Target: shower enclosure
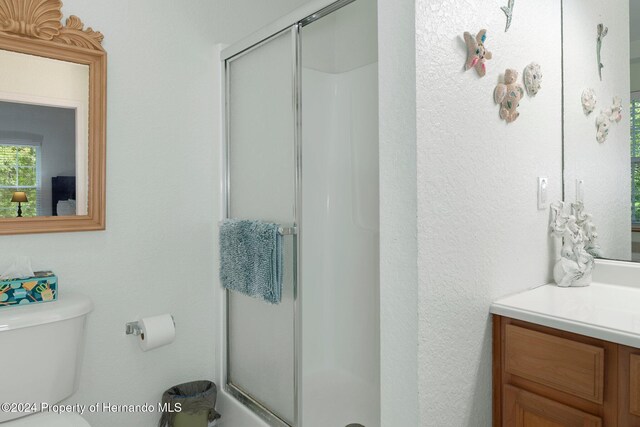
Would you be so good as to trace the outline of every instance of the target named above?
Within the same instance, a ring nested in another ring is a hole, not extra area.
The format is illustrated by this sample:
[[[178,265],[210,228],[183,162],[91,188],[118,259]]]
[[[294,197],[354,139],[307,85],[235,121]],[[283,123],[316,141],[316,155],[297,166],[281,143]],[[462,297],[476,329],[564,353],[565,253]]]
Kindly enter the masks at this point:
[[[284,239],[284,275],[282,303],[273,305],[233,292],[226,291],[225,390],[271,425],[303,427],[379,426],[379,283],[377,35],[376,1],[354,0],[333,3],[273,28],[223,51],[225,78],[225,146],[224,202],[227,217],[271,221],[293,229]]]

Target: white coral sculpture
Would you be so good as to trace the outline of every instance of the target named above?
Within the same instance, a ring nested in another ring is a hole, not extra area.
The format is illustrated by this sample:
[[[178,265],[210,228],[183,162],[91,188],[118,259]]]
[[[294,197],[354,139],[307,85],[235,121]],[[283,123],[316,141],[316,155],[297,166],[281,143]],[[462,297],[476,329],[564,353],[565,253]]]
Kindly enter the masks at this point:
[[[563,239],[563,244],[560,258],[554,268],[554,279],[557,285],[563,287],[576,287],[587,286],[591,283],[594,264],[594,257],[602,257],[603,253],[597,242],[597,236],[596,228],[591,219],[591,215],[584,213],[584,206],[582,202],[572,203],[569,209],[565,208],[565,203],[561,201],[551,204],[551,222],[550,226],[552,234]]]

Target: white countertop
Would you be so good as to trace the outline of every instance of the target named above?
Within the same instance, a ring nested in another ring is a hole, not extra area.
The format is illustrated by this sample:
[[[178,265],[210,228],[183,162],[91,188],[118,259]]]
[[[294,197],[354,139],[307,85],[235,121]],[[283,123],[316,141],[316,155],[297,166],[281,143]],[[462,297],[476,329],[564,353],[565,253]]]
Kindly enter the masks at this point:
[[[562,288],[555,285],[545,285],[497,300],[491,306],[491,313],[524,321],[630,346],[640,348],[640,287],[609,284],[594,282],[590,286],[579,288]]]

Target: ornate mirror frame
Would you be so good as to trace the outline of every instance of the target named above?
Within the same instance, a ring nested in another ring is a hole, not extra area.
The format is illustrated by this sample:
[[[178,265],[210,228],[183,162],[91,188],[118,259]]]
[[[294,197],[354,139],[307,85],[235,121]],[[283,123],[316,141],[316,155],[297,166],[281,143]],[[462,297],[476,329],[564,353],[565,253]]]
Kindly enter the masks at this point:
[[[62,2],[58,0],[0,0],[0,49],[10,51],[85,65],[89,66],[89,124],[88,147],[88,214],[81,216],[49,216],[0,219],[0,235],[17,234],[101,230],[105,229],[105,213],[106,125],[106,53],[101,44],[104,35],[89,28],[85,29],[81,20],[75,16],[71,16],[62,24]]]

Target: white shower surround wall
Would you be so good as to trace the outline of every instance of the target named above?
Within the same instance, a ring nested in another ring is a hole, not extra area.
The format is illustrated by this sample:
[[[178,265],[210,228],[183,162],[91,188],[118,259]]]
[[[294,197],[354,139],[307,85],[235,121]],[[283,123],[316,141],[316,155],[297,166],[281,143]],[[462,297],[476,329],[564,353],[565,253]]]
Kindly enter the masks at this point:
[[[302,357],[302,426],[307,427],[342,426],[355,422],[371,427],[379,427],[379,278],[378,157],[377,62],[347,72],[329,73],[303,68],[303,166],[303,215],[304,238],[302,242]]]
[[[560,1],[554,0],[515,3],[513,21],[508,33],[504,33],[504,14],[500,9],[507,1],[416,0],[416,22],[418,215],[419,335],[420,427],[491,426],[491,333],[489,311],[491,301],[501,296],[549,282],[556,249],[548,232],[548,210],[537,211],[537,176],[549,178],[549,200],[558,200],[562,195],[561,86]],[[519,106],[520,118],[509,126],[501,121],[491,95],[502,69],[514,68],[520,72],[532,61],[538,62],[544,71],[543,88],[535,98],[525,96]],[[476,31],[480,27],[488,29],[486,45],[493,53],[486,77],[480,79],[473,73],[463,71],[466,54],[462,37],[463,31]]]

